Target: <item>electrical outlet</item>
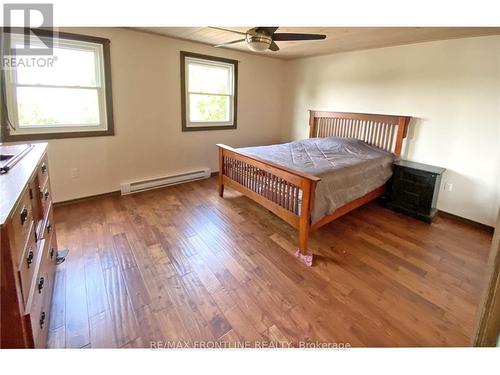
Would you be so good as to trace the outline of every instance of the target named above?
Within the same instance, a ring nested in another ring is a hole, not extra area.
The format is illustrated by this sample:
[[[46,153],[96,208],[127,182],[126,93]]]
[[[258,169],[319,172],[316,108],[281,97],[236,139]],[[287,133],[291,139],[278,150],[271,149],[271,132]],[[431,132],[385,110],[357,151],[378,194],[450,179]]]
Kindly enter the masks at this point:
[[[79,176],[79,172],[78,168],[71,168],[70,170],[70,174],[71,178],[77,178]]]
[[[446,191],[451,192],[453,191],[453,184],[451,183],[447,183],[449,182],[445,183],[445,187],[444,185]]]

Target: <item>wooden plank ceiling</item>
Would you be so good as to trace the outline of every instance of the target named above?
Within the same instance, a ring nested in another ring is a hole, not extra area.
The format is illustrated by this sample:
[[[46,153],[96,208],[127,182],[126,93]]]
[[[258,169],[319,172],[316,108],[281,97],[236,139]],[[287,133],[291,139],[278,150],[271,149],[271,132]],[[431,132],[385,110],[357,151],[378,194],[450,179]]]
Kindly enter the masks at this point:
[[[278,32],[318,33],[327,35],[327,39],[320,41],[279,42],[280,51],[251,52],[244,42],[224,47],[254,53],[263,54],[282,59],[291,59],[335,53],[417,43],[430,41],[500,34],[500,27],[357,27],[280,27]],[[150,27],[136,29],[148,32],[191,41],[214,45],[243,38],[241,35],[205,27]],[[224,27],[229,29],[244,32],[252,27]]]

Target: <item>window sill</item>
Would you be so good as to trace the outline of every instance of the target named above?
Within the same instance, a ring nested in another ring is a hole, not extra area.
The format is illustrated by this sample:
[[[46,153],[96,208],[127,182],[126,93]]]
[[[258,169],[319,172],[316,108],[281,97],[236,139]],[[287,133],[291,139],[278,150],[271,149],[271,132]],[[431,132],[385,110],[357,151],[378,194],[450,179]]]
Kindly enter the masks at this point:
[[[183,126],[182,129],[183,132],[196,131],[217,130],[236,129],[237,127],[235,122],[233,125],[219,125],[199,126]]]
[[[33,134],[9,134],[5,126],[2,126],[2,133],[0,137],[0,142],[10,142],[25,141],[44,140],[57,139],[78,138],[89,137],[110,136],[114,136],[114,130],[113,128],[106,130],[94,131],[66,132],[61,132]]]

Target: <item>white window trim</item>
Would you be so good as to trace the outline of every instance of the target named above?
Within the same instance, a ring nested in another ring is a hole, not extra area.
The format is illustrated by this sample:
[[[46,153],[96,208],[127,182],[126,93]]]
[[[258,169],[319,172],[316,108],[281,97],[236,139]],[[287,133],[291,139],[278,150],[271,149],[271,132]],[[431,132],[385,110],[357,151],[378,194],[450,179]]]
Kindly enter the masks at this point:
[[[191,128],[218,126],[234,126],[235,90],[235,67],[233,63],[212,60],[194,57],[185,56],[184,66],[185,72],[185,94],[186,107],[185,109],[186,127]],[[229,94],[219,94],[200,92],[189,92],[189,67],[190,63],[195,63],[200,65],[213,66],[228,68],[230,73],[229,88]],[[229,105],[230,116],[229,117],[229,121],[191,121],[190,116],[190,94],[194,94],[218,96],[225,96],[230,98]]]
[[[94,132],[99,131],[105,132],[108,130],[106,94],[105,66],[103,45],[99,43],[60,38],[53,38],[54,47],[62,46],[68,48],[93,52],[95,57],[96,79],[96,86],[64,85],[24,84],[17,83],[17,69],[7,69],[5,75],[6,95],[7,107],[9,115],[9,120],[15,129],[10,129],[10,135],[14,136],[19,135],[53,134],[62,133]],[[17,87],[38,87],[55,88],[86,89],[96,90],[98,95],[99,111],[99,122],[95,124],[56,124],[48,126],[37,125],[27,126],[20,126],[19,122],[17,98]],[[23,41],[24,34],[11,34],[11,41]],[[46,39],[42,36],[41,40]]]

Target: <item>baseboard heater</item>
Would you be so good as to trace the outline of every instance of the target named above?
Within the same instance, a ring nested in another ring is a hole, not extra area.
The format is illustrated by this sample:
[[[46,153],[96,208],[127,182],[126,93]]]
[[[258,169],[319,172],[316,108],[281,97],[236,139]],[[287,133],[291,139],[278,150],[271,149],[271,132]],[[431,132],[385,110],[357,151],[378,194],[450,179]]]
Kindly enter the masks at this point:
[[[136,181],[133,182],[121,183],[121,194],[124,195],[149,190],[160,188],[164,187],[188,182],[208,178],[211,174],[209,168],[204,168],[202,169],[175,174]]]

